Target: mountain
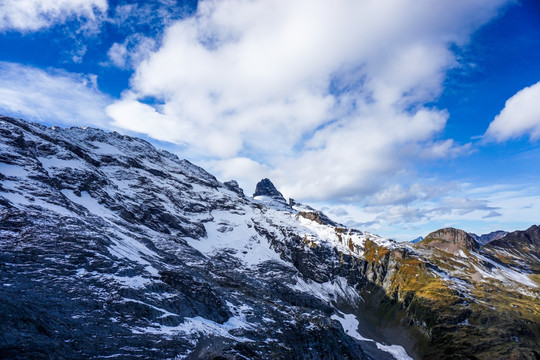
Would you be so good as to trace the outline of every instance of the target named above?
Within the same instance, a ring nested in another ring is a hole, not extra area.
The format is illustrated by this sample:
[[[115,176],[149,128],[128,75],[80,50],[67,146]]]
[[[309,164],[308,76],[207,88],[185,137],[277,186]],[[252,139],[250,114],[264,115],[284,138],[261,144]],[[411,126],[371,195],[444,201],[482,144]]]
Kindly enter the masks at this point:
[[[282,194],[278,191],[272,182],[266,177],[256,184],[256,188],[252,198],[256,198],[260,196],[264,196],[269,197],[281,202],[286,202],[286,201]]]
[[[465,250],[465,251],[478,250],[479,246],[478,242],[466,232],[460,229],[448,228],[438,230],[427,235],[419,244],[423,245],[427,245],[449,253],[454,253]]]
[[[496,255],[500,261],[505,264],[514,266],[518,268],[527,269],[531,269],[536,273],[540,273],[540,226],[534,225],[524,231],[515,231],[507,234],[502,238],[491,241],[485,246],[486,250]]]
[[[508,233],[505,231],[500,230],[489,233],[481,235],[479,236],[473,233],[469,233],[469,235],[473,237],[481,246],[485,245],[494,240],[497,240],[502,238]]]
[[[423,240],[425,238],[421,236],[418,237],[410,241],[412,243],[417,243]]]
[[[508,234],[503,242],[479,247],[473,238],[456,229],[441,229],[417,244],[400,243],[335,223],[321,212],[303,204],[287,203],[269,179],[263,180],[254,198],[247,198],[234,180],[222,183],[206,171],[140,139],[90,128],[52,128],[2,116],[0,125],[0,357],[23,359],[67,358],[240,359],[461,359],[538,358],[540,311],[538,283],[537,230]]]
[[[286,201],[282,194],[278,191],[274,185],[269,179],[265,178],[260,181],[256,184],[256,188],[254,193],[253,198],[266,205],[270,207],[285,210],[289,210],[291,205]]]

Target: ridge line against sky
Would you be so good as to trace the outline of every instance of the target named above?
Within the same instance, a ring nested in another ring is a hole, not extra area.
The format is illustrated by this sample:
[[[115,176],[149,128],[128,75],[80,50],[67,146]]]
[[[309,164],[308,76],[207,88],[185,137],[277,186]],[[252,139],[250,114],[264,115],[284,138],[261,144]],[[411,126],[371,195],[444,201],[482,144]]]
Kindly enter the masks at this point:
[[[532,0],[460,0],[456,1],[370,0],[309,1],[259,0],[153,1],[97,0],[0,0],[0,112],[51,125],[93,126],[141,136],[204,167],[223,181],[235,178],[248,194],[260,178],[269,177],[285,195],[312,203],[340,222],[402,240],[412,239],[443,226],[454,226],[479,234],[497,230],[523,229],[537,222],[540,205],[540,172],[535,165],[540,158],[540,4]]]

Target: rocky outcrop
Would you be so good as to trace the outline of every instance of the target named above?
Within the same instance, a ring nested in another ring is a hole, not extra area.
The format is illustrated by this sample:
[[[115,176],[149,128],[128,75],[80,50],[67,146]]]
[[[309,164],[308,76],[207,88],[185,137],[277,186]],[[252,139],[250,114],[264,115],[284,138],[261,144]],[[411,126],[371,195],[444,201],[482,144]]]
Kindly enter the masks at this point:
[[[222,184],[226,186],[225,187],[241,196],[241,197],[245,197],[243,190],[240,187],[237,181],[233,180],[231,180],[229,181],[225,182]]]
[[[337,227],[339,224],[330,219],[328,216],[321,211],[315,211],[317,210],[313,211],[301,211],[297,214],[302,217],[316,222],[323,225],[328,225]]]

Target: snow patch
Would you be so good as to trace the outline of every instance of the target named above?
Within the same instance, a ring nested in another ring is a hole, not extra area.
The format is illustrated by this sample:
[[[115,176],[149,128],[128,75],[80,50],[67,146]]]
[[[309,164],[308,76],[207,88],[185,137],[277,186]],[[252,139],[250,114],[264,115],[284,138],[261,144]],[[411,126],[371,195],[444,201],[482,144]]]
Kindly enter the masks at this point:
[[[520,273],[510,268],[501,265],[485,256],[475,252],[476,257],[488,263],[494,267],[494,268],[489,271],[482,270],[477,266],[473,265],[478,272],[485,278],[487,277],[496,279],[506,284],[509,281],[516,282],[529,287],[535,288],[537,287],[536,283],[529,278],[526,274]]]
[[[79,159],[62,159],[55,157],[47,158],[49,157],[38,157],[38,159],[44,168],[49,172],[51,169],[56,168],[60,169],[63,168],[71,168],[80,169],[86,167],[85,162]]]
[[[82,190],[80,197],[75,194],[72,190],[66,189],[62,189],[61,193],[74,203],[79,205],[87,209],[91,213],[98,216],[103,217],[114,217],[110,210],[107,209],[102,205],[87,192]]]
[[[244,262],[247,266],[254,266],[269,260],[283,262],[279,255],[269,247],[266,239],[260,236],[254,228],[252,218],[255,215],[249,207],[245,207],[240,211],[236,212],[226,211],[212,211],[213,221],[205,224],[207,237],[199,240],[187,238],[189,245],[206,255],[210,255],[217,251],[225,249],[230,249],[235,256]]]
[[[403,347],[399,345],[386,345],[379,343],[372,339],[369,339],[364,337],[358,333],[358,326],[359,322],[353,314],[341,314],[340,312],[340,316],[334,314],[331,317],[332,320],[336,320],[340,322],[346,334],[358,340],[363,341],[367,341],[374,342],[378,349],[388,353],[392,355],[396,360],[415,360],[409,356]]]
[[[385,345],[378,343],[376,343],[377,348],[381,350],[389,353],[397,360],[414,360],[407,353],[403,347],[398,345]]]
[[[4,198],[13,204],[23,206],[41,207],[42,208],[56,213],[61,215],[68,216],[73,216],[74,214],[67,209],[61,206],[44,201],[41,199],[30,196],[25,196],[21,194],[17,187],[15,183],[10,181],[3,181],[2,186],[6,189],[13,192],[2,192],[0,196]]]
[[[215,335],[232,339],[241,342],[254,342],[251,339],[243,337],[238,337],[230,334],[230,331],[241,328],[247,329],[252,327],[252,325],[248,323],[240,316],[232,316],[227,322],[220,324],[200,316],[190,318],[185,318],[183,323],[176,326],[167,326],[159,324],[152,324],[152,326],[143,328],[137,328],[131,331],[136,334],[148,333],[155,334],[172,335],[179,334],[192,335],[196,334]]]
[[[389,353],[397,360],[413,360],[413,358],[409,356],[403,347],[399,345],[386,345],[379,343],[372,339],[366,338],[360,335],[357,330],[359,323],[355,316],[352,314],[340,314],[340,316],[333,314],[330,319],[336,320],[340,322],[346,334],[358,340],[362,341],[375,342],[377,348],[385,352]]]
[[[333,314],[330,319],[336,320],[340,322],[346,334],[358,340],[363,341],[375,341],[364,337],[359,334],[357,330],[359,323],[354,314],[340,314],[344,316],[343,317]]]
[[[107,143],[100,142],[96,141],[89,143],[96,147],[96,148],[91,150],[96,154],[105,155],[125,155],[123,151],[120,150],[116,147]]]
[[[319,283],[309,280],[305,281],[301,278],[296,278],[297,282],[294,286],[290,286],[290,288],[297,291],[309,293],[320,299],[329,303],[338,299],[339,298],[345,299],[352,303],[360,301],[364,301],[360,294],[359,295],[353,287],[349,286],[346,279],[342,277],[338,277],[334,280],[323,283]]]
[[[0,173],[7,177],[26,177],[28,176],[28,172],[22,167],[17,165],[12,165],[4,163],[0,163]]]

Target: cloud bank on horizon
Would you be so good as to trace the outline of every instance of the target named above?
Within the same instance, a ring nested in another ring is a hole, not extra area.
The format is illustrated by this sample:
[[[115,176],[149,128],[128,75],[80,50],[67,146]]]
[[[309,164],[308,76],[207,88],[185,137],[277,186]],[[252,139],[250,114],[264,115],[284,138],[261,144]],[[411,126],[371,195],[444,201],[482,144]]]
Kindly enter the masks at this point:
[[[135,132],[180,146],[185,156],[204,165],[223,179],[236,178],[248,189],[261,177],[271,177],[285,195],[335,205],[329,209],[341,220],[377,229],[394,225],[421,224],[434,219],[449,223],[467,220],[473,212],[478,220],[505,218],[503,207],[509,204],[514,186],[504,186],[505,199],[484,192],[478,199],[478,188],[458,179],[441,181],[436,174],[425,177],[422,168],[476,153],[483,142],[459,141],[445,135],[450,116],[448,110],[434,104],[444,91],[448,72],[463,65],[456,49],[467,47],[474,32],[516,3],[510,0],[466,0],[453,1],[407,0],[369,1],[202,0],[191,11],[175,0],[161,0],[156,2],[126,1],[113,5],[105,0],[28,0],[22,1],[0,0],[0,32],[42,32],[75,23],[70,29],[89,44],[79,45],[72,61],[93,63],[105,72],[115,68],[131,75],[120,96],[100,92],[97,77],[86,71],[75,72],[0,61],[0,108],[5,112],[43,121],[45,115],[56,122],[73,125],[92,125]],[[540,82],[516,92],[487,128],[482,140],[500,143],[525,136],[534,141],[540,138],[540,114],[536,105],[540,96]],[[91,42],[105,42],[104,32],[115,25],[117,35],[98,59],[86,54]],[[526,202],[539,206],[540,196],[529,188]]]

